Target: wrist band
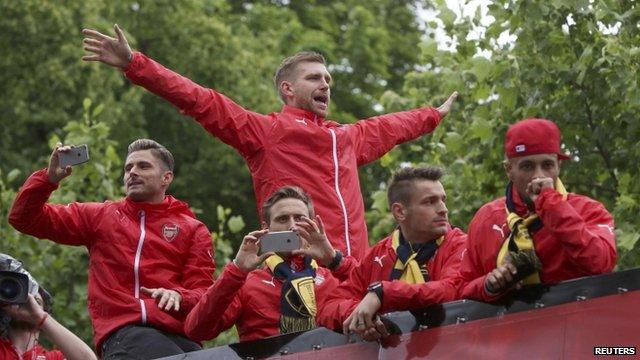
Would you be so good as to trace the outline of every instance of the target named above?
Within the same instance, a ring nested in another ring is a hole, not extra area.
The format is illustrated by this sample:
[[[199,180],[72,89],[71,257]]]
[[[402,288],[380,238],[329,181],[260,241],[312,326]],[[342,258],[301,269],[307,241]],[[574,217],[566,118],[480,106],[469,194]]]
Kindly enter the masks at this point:
[[[336,253],[330,264],[327,265],[327,267],[330,271],[334,271],[340,264],[342,259],[343,259],[343,255],[341,251],[340,250],[336,250]]]
[[[41,329],[49,315],[49,314],[45,312],[41,319],[36,326],[37,330],[39,331]]]

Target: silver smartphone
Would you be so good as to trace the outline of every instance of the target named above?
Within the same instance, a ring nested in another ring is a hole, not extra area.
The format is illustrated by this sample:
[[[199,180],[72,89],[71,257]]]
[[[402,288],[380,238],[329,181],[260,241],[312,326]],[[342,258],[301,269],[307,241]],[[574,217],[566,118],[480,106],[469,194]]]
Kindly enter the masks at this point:
[[[290,252],[301,248],[301,242],[299,236],[295,231],[280,231],[278,232],[270,232],[264,235],[260,239],[260,253],[263,254],[269,252]]]
[[[64,169],[67,166],[72,165],[70,166],[81,164],[87,162],[89,159],[88,147],[85,143],[84,145],[75,146],[71,148],[67,151],[58,153],[59,163],[60,168]]]

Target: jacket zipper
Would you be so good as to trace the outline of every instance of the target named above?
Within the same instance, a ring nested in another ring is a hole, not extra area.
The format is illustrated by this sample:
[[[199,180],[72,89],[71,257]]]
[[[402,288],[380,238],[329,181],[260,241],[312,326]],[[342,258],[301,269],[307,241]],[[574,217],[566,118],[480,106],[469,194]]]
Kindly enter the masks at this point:
[[[141,320],[142,324],[146,324],[147,320],[146,308],[144,302],[140,297],[140,286],[139,269],[140,263],[141,253],[145,238],[146,233],[145,226],[145,214],[144,210],[139,212],[140,222],[140,235],[136,252],[134,263],[134,294],[135,298],[139,300],[140,304],[141,312]]]
[[[337,151],[337,141],[335,133],[333,129],[329,129],[332,139],[332,147],[334,166],[335,181],[334,183],[336,192],[340,202],[343,214],[344,221],[345,235],[345,240],[347,248],[347,256],[351,256],[350,240],[349,236],[348,219],[346,207],[342,196],[340,191],[339,184],[339,173]]]

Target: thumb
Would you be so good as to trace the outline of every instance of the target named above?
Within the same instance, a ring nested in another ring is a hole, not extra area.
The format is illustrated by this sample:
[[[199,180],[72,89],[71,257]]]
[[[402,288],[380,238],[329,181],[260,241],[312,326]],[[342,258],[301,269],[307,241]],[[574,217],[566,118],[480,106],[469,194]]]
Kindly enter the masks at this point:
[[[275,252],[268,252],[264,254],[263,254],[258,257],[259,264],[261,264],[269,257],[275,254],[273,253]]]
[[[140,287],[140,289],[144,292],[148,294],[152,294],[154,290],[152,289],[151,289],[144,287]]]
[[[127,42],[127,41],[120,27],[116,24],[114,24],[114,29],[117,36],[119,42],[126,44]]]

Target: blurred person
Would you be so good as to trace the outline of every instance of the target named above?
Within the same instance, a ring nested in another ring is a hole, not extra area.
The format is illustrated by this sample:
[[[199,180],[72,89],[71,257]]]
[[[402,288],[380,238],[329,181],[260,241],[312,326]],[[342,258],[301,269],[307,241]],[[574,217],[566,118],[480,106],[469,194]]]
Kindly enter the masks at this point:
[[[206,131],[237,150],[244,158],[252,175],[256,202],[259,207],[269,195],[284,185],[294,185],[305,189],[315,201],[316,211],[325,220],[328,236],[334,247],[346,255],[360,259],[368,247],[364,205],[358,177],[358,167],[376,160],[397,145],[431,132],[448,113],[458,93],[454,93],[438,108],[428,107],[374,117],[354,124],[341,124],[327,119],[331,94],[332,78],[326,67],[324,56],[313,52],[302,52],[285,59],[276,72],[274,83],[284,104],[281,112],[264,115],[247,110],[217,91],[205,88],[166,68],[139,52],[132,52],[121,29],[115,24],[116,39],[89,29],[83,30],[86,55],[83,60],[100,62],[121,69],[130,81],[167,100],[183,113],[195,118]]]
[[[89,360],[97,358],[90,348],[79,338],[55,320],[50,313],[51,301],[50,296],[21,265],[23,264],[8,255],[0,253],[0,271],[4,271],[25,274],[28,278],[28,299],[26,304],[10,304],[0,305],[0,359],[7,360],[34,359],[60,360],[64,359],[73,360]],[[40,334],[46,336],[52,344],[60,350],[46,351],[39,343]]]
[[[466,243],[466,234],[458,228],[452,228],[449,223],[446,202],[446,193],[440,181],[444,171],[434,167],[409,167],[398,170],[391,179],[387,192],[389,207],[398,226],[393,233],[373,246],[358,266],[353,269],[348,279],[339,285],[338,289],[331,294],[319,311],[318,321],[321,325],[336,330],[342,330],[344,334],[357,333],[367,340],[378,340],[388,335],[388,330],[379,314],[395,311],[415,310],[456,299],[461,259]]]
[[[316,313],[329,293],[336,287],[340,279],[346,279],[356,260],[343,258],[341,254],[333,249],[325,233],[322,219],[314,214],[314,209],[310,198],[300,187],[286,186],[277,190],[263,203],[263,210],[268,223],[263,221],[263,229],[251,232],[245,236],[236,256],[225,268],[223,272],[187,317],[185,328],[187,334],[197,340],[206,340],[214,338],[221,332],[235,325],[241,341],[253,340],[296,331],[310,330],[316,327]],[[267,253],[259,255],[261,237],[270,232],[292,230],[298,233],[306,246],[291,253]]]
[[[59,168],[59,154],[70,150],[69,146],[57,145],[50,158],[48,167],[31,175],[20,190],[10,211],[9,223],[20,232],[44,239],[49,239],[61,244],[87,247],[89,254],[88,306],[93,326],[96,351],[105,359],[147,359],[178,354],[201,349],[200,345],[185,337],[182,325],[187,314],[212,283],[214,268],[211,237],[209,231],[203,223],[197,220],[186,204],[165,193],[173,179],[173,155],[161,144],[149,139],[139,139],[129,145],[124,167],[124,182],[126,197],[122,200],[99,203],[84,203],[76,202],[66,205],[50,204],[46,202],[61,180],[72,174],[72,167]]]
[[[534,283],[551,284],[575,278],[611,272],[616,262],[616,250],[613,218],[601,203],[585,196],[567,192],[559,177],[561,161],[570,158],[560,150],[561,136],[557,125],[550,120],[530,118],[520,121],[510,126],[506,134],[504,148],[506,158],[504,168],[509,181],[506,187],[506,196],[487,203],[479,209],[470,223],[468,245],[463,261],[461,271],[463,282],[461,297],[485,301],[496,301],[511,289]]]

